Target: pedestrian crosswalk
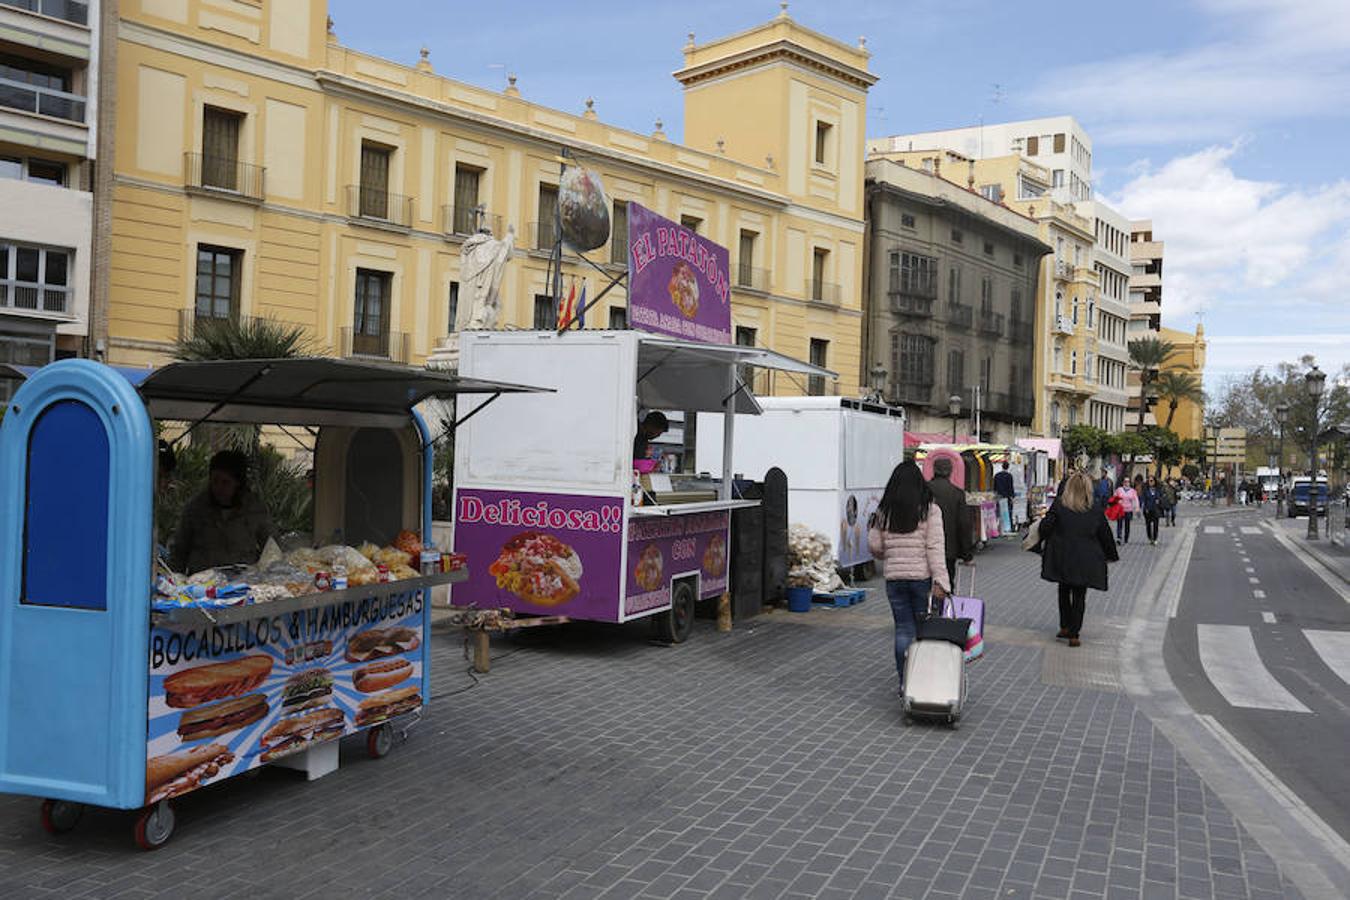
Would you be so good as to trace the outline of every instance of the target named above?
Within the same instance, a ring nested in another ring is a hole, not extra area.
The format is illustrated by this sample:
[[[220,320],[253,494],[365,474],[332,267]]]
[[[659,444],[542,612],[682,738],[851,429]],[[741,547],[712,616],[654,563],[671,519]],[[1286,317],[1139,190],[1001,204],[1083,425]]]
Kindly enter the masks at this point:
[[[1196,627],[1200,661],[1206,677],[1228,704],[1238,708],[1310,714],[1310,708],[1295,695],[1268,664],[1257,647],[1257,637],[1261,627],[1199,623]],[[1306,629],[1301,632],[1318,660],[1346,685],[1350,685],[1350,631],[1339,631]],[[1304,665],[1288,666],[1283,670],[1288,678],[1289,670],[1297,667],[1299,675],[1287,680],[1306,697],[1308,682]],[[1276,624],[1274,613],[1262,612],[1262,621],[1268,625]],[[1322,685],[1321,695],[1336,686],[1332,684]]]
[[[1237,707],[1307,713],[1311,712],[1272,675],[1262,662],[1251,629],[1243,626],[1202,624],[1197,626],[1200,659],[1209,680],[1230,705]]]

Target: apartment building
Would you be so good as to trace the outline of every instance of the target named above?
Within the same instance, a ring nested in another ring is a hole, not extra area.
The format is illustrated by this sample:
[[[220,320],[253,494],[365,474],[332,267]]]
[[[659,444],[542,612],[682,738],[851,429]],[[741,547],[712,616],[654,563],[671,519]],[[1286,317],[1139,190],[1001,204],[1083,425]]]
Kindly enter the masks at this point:
[[[512,76],[497,90],[469,84],[437,73],[433,49],[410,65],[342,47],[323,0],[225,4],[203,0],[122,0],[118,48],[118,117],[109,344],[113,360],[138,364],[163,360],[176,338],[210,317],[270,316],[304,326],[327,352],[421,362],[453,325],[463,238],[480,227],[515,232],[517,246],[501,285],[503,327],[551,327],[555,316],[547,278],[564,153],[599,172],[614,204],[612,241],[588,258],[615,275],[626,265],[626,204],[638,202],[731,248],[735,339],[811,360],[842,373],[838,385],[764,376],[755,389],[783,393],[859,389],[863,234],[862,167],[869,53],[799,25],[784,12],[763,25],[723,39],[687,43],[678,73],[685,100],[685,144],[670,142],[658,121],[650,134],[623,130],[603,123],[603,101],[579,98],[574,112],[529,102],[529,87]],[[618,287],[589,316],[590,327],[624,326],[625,294]],[[568,254],[563,263],[565,290],[587,278],[592,299],[605,281],[591,266]]]
[[[1129,356],[1128,349],[1130,309],[1128,292],[1132,266],[1129,260],[1131,227],[1127,218],[1099,200],[1077,202],[1074,207],[1080,214],[1092,221],[1094,226],[1093,267],[1098,277],[1098,289],[1088,308],[1089,347],[1084,350],[1086,375],[1095,383],[1096,391],[1087,402],[1087,423],[1114,433],[1124,430],[1129,401],[1128,388]]]
[[[93,170],[97,140],[100,0],[0,0],[0,362],[37,365],[81,353],[88,333],[93,229]]]
[[[1138,220],[1131,222],[1129,253],[1131,272],[1129,283],[1130,329],[1133,337],[1147,336],[1150,332],[1156,335],[1161,325],[1163,242],[1154,240],[1152,220]]]
[[[948,400],[956,396],[964,428],[979,403],[982,435],[994,441],[1009,442],[1026,435],[1035,411],[1034,367],[1038,338],[1035,328],[1035,300],[1040,259],[1052,249],[1038,239],[1038,222],[931,172],[895,159],[876,157],[867,161],[868,262],[864,280],[865,357],[888,371],[887,399],[906,408],[911,431],[944,432],[953,426]]]
[[[905,134],[869,140],[868,150],[877,153],[904,152],[940,148],[949,149],[969,159],[984,160],[1008,156],[1023,156],[1049,172],[1049,194],[1058,203],[1071,203],[1093,199],[1092,178],[1092,142],[1073,116],[1055,116],[1007,123],[983,124],[952,129]]]
[[[1163,371],[1180,371],[1202,378],[1206,362],[1207,348],[1203,324],[1197,323],[1194,333],[1163,327],[1159,331],[1159,337],[1173,345],[1173,351],[1165,362]],[[1204,404],[1188,400],[1180,400],[1170,428],[1182,439],[1205,439]],[[1153,409],[1160,424],[1165,424],[1171,412],[1167,401],[1161,399]]]

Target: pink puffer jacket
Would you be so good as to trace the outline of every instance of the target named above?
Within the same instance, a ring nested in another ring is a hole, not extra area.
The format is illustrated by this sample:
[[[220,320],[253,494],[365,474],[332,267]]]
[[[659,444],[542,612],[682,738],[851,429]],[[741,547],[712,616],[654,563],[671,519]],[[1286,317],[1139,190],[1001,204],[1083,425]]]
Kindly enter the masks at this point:
[[[884,578],[888,580],[918,580],[931,579],[949,593],[951,589],[946,566],[945,536],[941,511],[936,504],[930,504],[928,515],[912,533],[897,533],[874,527],[869,530],[868,537],[869,548],[874,558],[882,561]]]

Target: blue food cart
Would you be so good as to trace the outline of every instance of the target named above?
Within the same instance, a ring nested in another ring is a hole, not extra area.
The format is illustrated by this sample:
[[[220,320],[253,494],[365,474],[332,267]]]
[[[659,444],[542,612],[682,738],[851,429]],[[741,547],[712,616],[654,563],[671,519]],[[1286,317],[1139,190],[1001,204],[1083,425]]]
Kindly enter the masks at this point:
[[[313,534],[318,543],[389,543],[401,532],[430,537],[433,434],[414,408],[424,400],[478,393],[482,404],[529,388],[386,364],[330,359],[177,362],[154,370],[119,369],[79,359],[33,369],[0,366],[0,377],[22,381],[0,423],[0,791],[43,798],[41,823],[52,833],[75,828],[85,805],[139,811],[134,836],[147,850],[164,844],[175,829],[171,799],[273,762],[320,776],[338,767],[338,737],[363,731],[374,757],[389,751],[396,723],[411,724],[430,695],[428,643],[431,587],[464,579],[465,568],[424,566],[389,580],[388,571],[342,590],[322,590],[323,581],[253,592],[237,605],[155,604],[156,423],[181,436],[204,424],[242,424],[277,428],[314,452]]]

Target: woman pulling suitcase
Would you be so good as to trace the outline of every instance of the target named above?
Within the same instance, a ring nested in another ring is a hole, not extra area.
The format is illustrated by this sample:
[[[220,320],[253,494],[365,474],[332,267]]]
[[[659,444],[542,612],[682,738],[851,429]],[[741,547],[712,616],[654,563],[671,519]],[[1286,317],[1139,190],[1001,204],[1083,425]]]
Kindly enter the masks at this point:
[[[901,694],[904,690],[905,655],[916,637],[919,620],[929,613],[930,596],[942,601],[951,591],[946,564],[945,535],[942,515],[918,466],[911,460],[896,466],[889,480],[868,533],[869,547],[873,556],[882,562],[888,597],[895,622],[894,653]]]

